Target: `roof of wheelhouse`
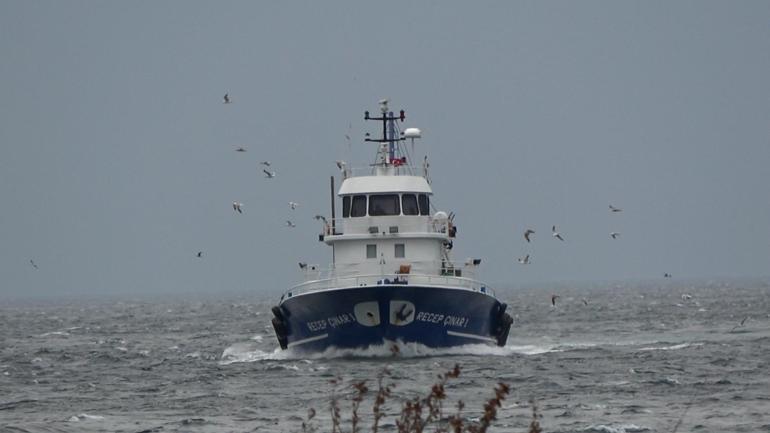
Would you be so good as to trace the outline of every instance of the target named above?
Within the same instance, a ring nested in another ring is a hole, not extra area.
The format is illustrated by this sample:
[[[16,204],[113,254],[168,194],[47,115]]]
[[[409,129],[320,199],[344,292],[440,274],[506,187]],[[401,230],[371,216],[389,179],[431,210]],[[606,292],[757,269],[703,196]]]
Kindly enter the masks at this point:
[[[424,177],[418,176],[396,175],[394,176],[384,175],[378,176],[360,176],[347,178],[342,183],[339,190],[338,195],[364,194],[379,193],[400,193],[407,192],[432,194],[432,189]]]

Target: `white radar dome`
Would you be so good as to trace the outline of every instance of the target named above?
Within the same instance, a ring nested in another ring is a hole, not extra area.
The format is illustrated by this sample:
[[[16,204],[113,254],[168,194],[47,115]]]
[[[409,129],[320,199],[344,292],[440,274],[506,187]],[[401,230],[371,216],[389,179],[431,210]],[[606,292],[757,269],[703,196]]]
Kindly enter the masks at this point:
[[[420,138],[421,136],[421,130],[418,128],[408,128],[404,130],[404,134],[403,134],[405,138]]]
[[[448,219],[448,216],[446,212],[442,211],[437,211],[439,212],[436,212],[433,218],[437,220],[444,220]]]

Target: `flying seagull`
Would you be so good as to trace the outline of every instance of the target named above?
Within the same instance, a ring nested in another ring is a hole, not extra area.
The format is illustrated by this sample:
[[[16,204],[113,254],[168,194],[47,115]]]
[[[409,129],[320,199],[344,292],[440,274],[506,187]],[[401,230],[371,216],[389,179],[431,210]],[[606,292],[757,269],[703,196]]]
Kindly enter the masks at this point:
[[[555,307],[556,305],[556,299],[561,297],[559,295],[555,295],[555,294],[551,296],[552,307]]]
[[[531,243],[530,236],[531,235],[535,233],[535,231],[531,229],[527,229],[524,233],[524,236],[526,240],[529,244],[530,241]]]
[[[265,172],[265,177],[269,179],[271,179],[275,177],[276,176],[276,172],[274,171],[270,171],[263,169],[264,174]]]
[[[288,204],[292,210],[297,209],[295,208],[300,204],[292,201],[291,200]]]
[[[35,260],[30,259],[29,262],[31,266],[35,269],[39,269],[37,264],[33,261]]]
[[[346,166],[346,162],[343,160],[336,160],[335,162],[338,168],[342,171],[344,171]]]
[[[582,302],[583,302],[585,306],[589,306],[587,305],[589,304],[586,298],[582,298]]]
[[[269,161],[264,161],[260,162],[260,165],[263,165],[267,167],[271,166],[271,162]]]
[[[313,217],[317,220],[320,220],[324,222],[324,223],[328,223],[327,222],[326,218],[322,215],[316,215]]]
[[[235,201],[233,203],[233,209],[239,213],[243,213],[242,210],[242,203]]]
[[[232,102],[231,101],[228,93],[226,93],[223,98],[223,102],[224,104],[228,104]]]
[[[196,255],[197,258],[202,258],[203,254],[202,250],[201,252],[200,250]]]
[[[286,226],[292,228],[296,227],[296,224],[289,220],[286,220]]]
[[[609,207],[610,211],[613,212],[621,212],[622,210],[622,209],[614,207],[614,206],[610,204]]]
[[[672,274],[668,273],[664,273],[664,278],[672,278]]]
[[[530,260],[530,255],[528,254],[523,258],[519,258],[517,259],[518,263],[525,265],[526,265],[530,264],[529,258]]]
[[[552,236],[562,241],[564,241],[564,240],[560,233],[556,230],[556,226],[554,224],[552,227]]]
[[[298,262],[298,266],[299,264],[300,269],[305,270],[307,267],[307,263],[303,262]]]
[[[615,239],[620,236],[620,233],[618,232],[611,232],[610,235],[613,238],[611,239]]]
[[[732,332],[736,329],[745,325],[745,322],[749,319],[748,315],[747,317],[743,318],[740,323],[732,328],[730,332]]]
[[[245,147],[237,147],[236,150],[236,152],[245,152],[247,151]]]

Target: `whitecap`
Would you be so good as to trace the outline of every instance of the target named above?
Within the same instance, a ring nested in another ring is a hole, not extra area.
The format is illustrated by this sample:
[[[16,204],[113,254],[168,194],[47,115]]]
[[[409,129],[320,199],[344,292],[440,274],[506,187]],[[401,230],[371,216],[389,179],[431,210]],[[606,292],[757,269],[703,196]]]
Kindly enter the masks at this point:
[[[639,348],[638,351],[643,351],[664,350],[664,351],[671,350],[677,350],[682,349],[693,346],[702,346],[704,343],[682,343],[678,344],[669,346],[659,346],[647,347]]]
[[[71,335],[68,332],[64,331],[50,331],[52,332],[47,332],[39,335],[39,337],[45,337],[54,336],[67,337]]]
[[[552,352],[553,351],[562,351],[560,350],[556,350],[551,346],[527,345],[519,345],[521,346],[514,345],[510,345],[505,347],[509,349],[514,353],[526,355],[535,355]]]
[[[591,432],[604,433],[635,433],[642,432],[651,431],[651,429],[643,426],[639,426],[634,424],[628,424],[606,425],[599,424],[597,425],[591,425],[583,429],[583,431]]]
[[[104,420],[105,418],[104,416],[96,415],[90,415],[86,413],[80,413],[82,414],[75,415],[69,418],[68,421],[71,422],[76,422],[90,420]]]

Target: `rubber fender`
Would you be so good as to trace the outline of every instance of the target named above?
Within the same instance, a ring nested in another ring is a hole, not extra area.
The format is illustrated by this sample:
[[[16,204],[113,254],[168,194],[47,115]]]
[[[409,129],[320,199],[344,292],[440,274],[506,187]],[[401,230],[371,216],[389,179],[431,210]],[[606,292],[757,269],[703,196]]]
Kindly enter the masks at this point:
[[[281,349],[287,349],[288,345],[287,338],[285,337],[279,337],[278,340]]]
[[[285,325],[283,321],[282,321],[276,317],[274,317],[271,322],[276,334],[279,339],[283,337],[284,338],[285,338],[287,334],[287,330]]]
[[[509,314],[505,313],[504,314],[501,321],[499,334],[498,332],[497,337],[497,345],[503,347],[501,346],[505,346],[513,320]]]
[[[505,312],[507,308],[507,304],[505,303],[500,303],[498,313],[498,317],[501,317]]]
[[[285,319],[284,310],[279,306],[273,306],[271,309],[273,315],[281,321],[285,321]]]

